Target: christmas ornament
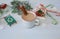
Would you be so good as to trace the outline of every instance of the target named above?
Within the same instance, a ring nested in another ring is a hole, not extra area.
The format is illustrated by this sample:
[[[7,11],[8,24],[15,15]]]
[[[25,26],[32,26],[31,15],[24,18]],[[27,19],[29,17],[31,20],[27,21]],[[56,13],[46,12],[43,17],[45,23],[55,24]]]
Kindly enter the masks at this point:
[[[7,4],[2,4],[1,6],[0,4],[0,9],[5,9],[7,6]]]
[[[9,26],[10,26],[15,23],[17,23],[15,19],[10,15],[7,16],[3,18],[5,19],[5,20]]]
[[[35,12],[37,16],[41,17],[45,17],[46,10],[44,10],[41,6],[36,8],[35,9],[34,7],[33,12]]]
[[[36,15],[39,16],[44,17],[45,15],[43,11],[42,10],[38,10],[37,12],[36,10]]]

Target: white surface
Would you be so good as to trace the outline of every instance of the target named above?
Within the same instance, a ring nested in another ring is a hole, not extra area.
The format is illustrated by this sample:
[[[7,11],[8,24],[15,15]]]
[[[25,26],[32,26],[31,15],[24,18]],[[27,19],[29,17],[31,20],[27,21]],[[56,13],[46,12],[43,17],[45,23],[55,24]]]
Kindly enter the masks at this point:
[[[18,24],[16,24],[11,27],[7,26],[9,25],[3,27],[5,28],[2,30],[0,30],[0,39],[60,39],[60,24],[59,22],[59,24],[57,25],[56,25],[51,24],[50,20],[51,22],[50,18],[47,18],[47,22],[46,20],[47,24],[46,26],[45,24],[31,29],[25,28],[24,28],[26,24],[26,26],[30,26],[29,23],[27,24],[28,23],[20,20],[22,19],[18,16],[17,15],[13,15],[14,17],[18,22]],[[50,3],[55,5],[58,9],[60,9],[59,5],[60,7],[60,0],[30,0],[30,4],[31,3],[33,7],[37,7],[35,6],[39,4],[39,2],[45,4],[50,4]],[[9,2],[12,0],[0,0],[0,3],[4,3],[11,4]],[[60,21],[60,17],[53,16],[59,21],[60,22]],[[23,26],[23,24],[24,24],[24,25]]]

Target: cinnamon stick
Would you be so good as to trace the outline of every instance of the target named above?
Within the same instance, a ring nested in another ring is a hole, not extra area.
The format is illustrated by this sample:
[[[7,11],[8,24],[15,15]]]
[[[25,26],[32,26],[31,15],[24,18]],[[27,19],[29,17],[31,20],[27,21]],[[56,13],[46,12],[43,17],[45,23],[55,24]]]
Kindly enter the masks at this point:
[[[28,14],[27,11],[24,6],[21,6],[20,8],[23,12],[24,15],[27,15]]]

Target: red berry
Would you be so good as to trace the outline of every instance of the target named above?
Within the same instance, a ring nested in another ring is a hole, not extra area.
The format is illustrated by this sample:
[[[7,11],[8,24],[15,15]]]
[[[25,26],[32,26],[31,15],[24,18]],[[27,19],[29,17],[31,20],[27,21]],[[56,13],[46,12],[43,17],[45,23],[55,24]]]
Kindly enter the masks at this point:
[[[44,13],[42,13],[36,12],[36,15],[39,16],[43,17],[44,15]]]
[[[0,7],[1,9],[5,9],[7,6],[7,4],[4,4],[0,5]]]

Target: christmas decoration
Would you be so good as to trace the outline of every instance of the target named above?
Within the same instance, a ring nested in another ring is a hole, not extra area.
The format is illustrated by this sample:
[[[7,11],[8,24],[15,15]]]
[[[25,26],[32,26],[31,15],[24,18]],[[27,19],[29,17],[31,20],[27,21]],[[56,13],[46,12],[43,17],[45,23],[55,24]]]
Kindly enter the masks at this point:
[[[23,4],[27,11],[28,10],[32,10],[34,8],[32,8],[30,3],[28,2],[30,1],[22,1]]]
[[[5,9],[6,9],[7,5],[8,4],[1,4],[0,7],[0,16],[3,14]]]
[[[57,24],[58,24],[57,20],[53,17],[47,12],[46,14],[52,19],[52,24],[56,25]],[[46,6],[46,8],[51,6],[51,8],[55,7],[51,4],[50,4]]]
[[[42,21],[46,19],[44,19],[46,15],[47,14],[52,20],[52,24],[56,25],[57,24],[58,24],[57,20],[52,16],[50,16],[52,15],[47,12],[59,13],[58,14],[60,13],[60,12],[59,12],[52,10],[47,9],[47,7],[49,7],[53,8],[54,6],[55,5],[51,5],[51,4],[47,6],[46,7],[41,4],[40,3],[41,9],[39,8],[40,9],[34,12],[32,12],[32,8],[33,9],[31,5],[28,1],[23,1],[13,0],[11,3],[12,6],[8,5],[4,3],[0,5],[0,16],[1,18],[0,19],[5,15],[9,13],[10,10],[12,14],[13,13],[18,13],[18,15],[22,15],[22,18],[27,21],[35,21],[35,25],[33,26],[39,26],[42,22]],[[14,25],[12,24],[17,23],[17,22],[10,14],[8,15],[3,18],[7,23],[9,26]],[[24,8],[22,9],[20,8],[23,4]],[[25,13],[24,11],[25,8]],[[11,7],[11,11],[10,9]],[[9,9],[9,7],[10,7],[10,8]],[[35,18],[36,18],[36,19],[35,20]],[[41,20],[40,21],[40,19],[41,19]]]
[[[57,24],[58,24],[57,20],[54,18],[48,13],[47,14],[52,20],[52,24],[56,25]]]
[[[52,24],[56,25],[57,23],[58,25],[58,21],[47,12],[57,13],[60,13],[60,12],[52,10],[50,10],[46,9],[46,8],[50,7],[51,9],[55,7],[51,4],[50,4],[45,7],[44,6],[43,4],[42,7],[44,7],[46,10],[47,11],[46,13],[52,20]]]
[[[1,6],[0,4],[0,9],[5,9],[7,5],[8,4],[2,4]]]
[[[25,10],[31,10],[32,8],[29,2],[27,1],[21,1],[15,0],[11,2],[12,6],[12,10],[13,8],[12,13],[17,13],[21,15],[22,13],[22,12],[19,8],[20,5],[25,5],[23,6],[27,9]]]
[[[12,24],[17,23],[15,19],[10,15],[9,15],[5,17],[4,18],[7,23],[7,24],[11,26]]]
[[[38,16],[44,17],[45,15],[43,11],[42,10],[38,10],[36,13],[37,17]]]
[[[19,1],[15,1],[15,0],[11,2],[13,11],[11,12],[13,13],[17,13],[21,11],[17,9],[19,8],[18,7],[20,2]]]

